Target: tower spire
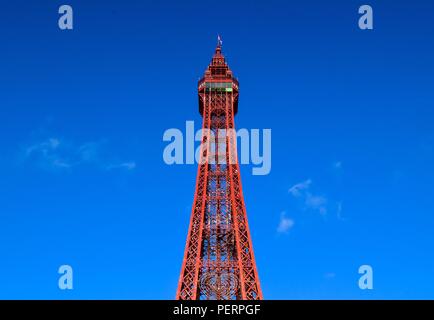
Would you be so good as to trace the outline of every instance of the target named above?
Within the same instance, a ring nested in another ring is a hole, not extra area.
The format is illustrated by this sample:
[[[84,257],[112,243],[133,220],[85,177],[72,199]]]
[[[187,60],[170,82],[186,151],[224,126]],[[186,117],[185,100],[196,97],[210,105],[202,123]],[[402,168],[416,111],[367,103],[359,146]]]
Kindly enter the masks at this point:
[[[217,46],[217,47],[221,47],[222,45],[222,40],[220,35],[218,33],[217,41],[218,39]]]
[[[222,44],[222,40],[220,34],[218,34],[217,39],[216,53],[220,53],[221,51]]]

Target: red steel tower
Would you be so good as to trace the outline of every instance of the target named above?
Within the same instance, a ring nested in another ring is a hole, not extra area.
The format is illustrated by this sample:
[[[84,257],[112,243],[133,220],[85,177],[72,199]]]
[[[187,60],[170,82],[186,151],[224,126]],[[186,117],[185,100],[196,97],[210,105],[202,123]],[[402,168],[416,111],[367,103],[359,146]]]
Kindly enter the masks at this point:
[[[198,84],[199,111],[203,118],[203,130],[195,193],[191,217],[176,298],[180,300],[258,300],[263,298],[258,277],[243,197],[239,166],[237,159],[234,117],[238,109],[238,82],[234,77],[221,52],[221,41],[219,37],[217,46],[211,62]]]

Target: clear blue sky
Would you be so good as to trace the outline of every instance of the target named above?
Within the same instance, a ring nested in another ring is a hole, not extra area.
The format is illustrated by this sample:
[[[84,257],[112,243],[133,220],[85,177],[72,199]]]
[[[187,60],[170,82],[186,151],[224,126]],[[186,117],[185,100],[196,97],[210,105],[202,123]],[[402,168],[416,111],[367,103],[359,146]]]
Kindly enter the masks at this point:
[[[196,176],[196,165],[167,166],[162,160],[164,129],[185,127],[185,120],[194,120],[199,127],[196,84],[211,59],[218,33],[222,34],[224,54],[241,84],[237,128],[272,128],[272,170],[268,176],[252,176],[249,164],[241,167],[244,194],[263,294],[266,299],[403,298],[434,298],[434,43],[433,3],[429,1],[369,1],[374,10],[374,31],[360,31],[357,24],[360,1],[197,1],[72,1],[66,2],[74,7],[74,31],[60,31],[57,25],[59,1],[0,1],[0,298],[75,299],[174,299],[184,250]],[[66,263],[74,268],[74,291],[58,290],[58,267]],[[368,264],[374,268],[374,291],[363,291],[358,288],[358,266]],[[290,192],[297,183],[306,187],[298,193]],[[288,230],[278,229],[282,220]]]

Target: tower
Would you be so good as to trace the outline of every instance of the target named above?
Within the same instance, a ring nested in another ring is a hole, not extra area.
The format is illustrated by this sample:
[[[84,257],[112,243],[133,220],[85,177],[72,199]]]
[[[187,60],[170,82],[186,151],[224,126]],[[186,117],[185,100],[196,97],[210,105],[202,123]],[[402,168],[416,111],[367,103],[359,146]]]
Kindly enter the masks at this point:
[[[221,41],[219,36],[215,52],[203,78],[198,83],[199,111],[203,118],[202,136],[195,193],[184,256],[176,298],[182,300],[258,300],[263,298],[260,287],[243,197],[237,153],[234,117],[238,110],[239,87],[221,52]]]

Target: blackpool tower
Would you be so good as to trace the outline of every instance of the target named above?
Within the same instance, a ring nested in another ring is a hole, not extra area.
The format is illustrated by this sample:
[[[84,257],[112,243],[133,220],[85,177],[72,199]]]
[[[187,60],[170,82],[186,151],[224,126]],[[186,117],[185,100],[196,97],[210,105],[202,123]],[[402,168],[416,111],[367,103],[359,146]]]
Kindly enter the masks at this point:
[[[210,63],[198,85],[199,111],[203,118],[202,136],[196,186],[188,234],[176,298],[180,300],[260,300],[262,296],[253,250],[243,197],[236,145],[234,118],[238,110],[239,85],[221,52],[221,41],[219,37],[215,52]]]

